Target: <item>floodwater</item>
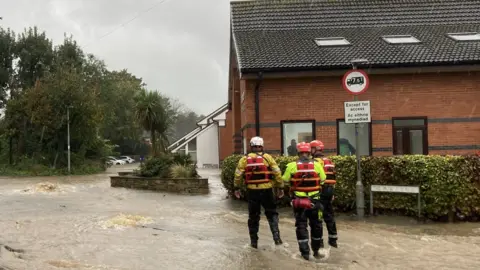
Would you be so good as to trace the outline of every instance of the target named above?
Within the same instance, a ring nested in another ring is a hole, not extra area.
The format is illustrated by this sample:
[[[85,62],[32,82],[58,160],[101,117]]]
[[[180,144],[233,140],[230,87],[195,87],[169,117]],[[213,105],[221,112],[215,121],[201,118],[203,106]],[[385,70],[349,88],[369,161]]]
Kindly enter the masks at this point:
[[[407,218],[375,218],[360,222],[347,217],[340,217],[337,222],[339,229],[339,249],[324,249],[325,258],[317,261],[304,261],[299,258],[291,209],[286,208],[281,211],[280,229],[285,245],[275,248],[264,215],[261,223],[259,250],[248,248],[247,218],[246,203],[227,199],[219,178],[219,170],[200,170],[203,176],[210,177],[210,195],[190,196],[115,188],[110,188],[108,175],[133,169],[132,164],[109,169],[106,173],[93,176],[25,178],[0,178],[0,269],[30,270],[69,269],[140,269],[144,270],[177,269],[480,269],[480,224],[419,224]]]

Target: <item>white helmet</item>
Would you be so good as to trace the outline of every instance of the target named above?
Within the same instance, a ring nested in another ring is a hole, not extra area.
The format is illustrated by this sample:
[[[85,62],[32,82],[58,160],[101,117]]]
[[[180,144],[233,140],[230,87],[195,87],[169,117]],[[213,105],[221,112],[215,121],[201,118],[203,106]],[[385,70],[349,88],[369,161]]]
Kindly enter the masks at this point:
[[[264,146],[264,142],[263,138],[256,136],[257,137],[252,137],[250,141],[250,145],[251,147],[258,146],[262,147]]]

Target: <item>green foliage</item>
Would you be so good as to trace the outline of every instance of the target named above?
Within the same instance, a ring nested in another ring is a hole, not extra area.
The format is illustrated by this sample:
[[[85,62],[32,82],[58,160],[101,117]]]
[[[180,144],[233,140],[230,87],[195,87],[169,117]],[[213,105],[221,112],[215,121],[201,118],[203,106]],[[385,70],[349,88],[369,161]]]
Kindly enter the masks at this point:
[[[176,115],[169,99],[156,91],[149,91],[143,88],[135,97],[135,106],[136,110],[135,113],[136,119],[143,129],[149,131],[151,135],[152,149],[152,153],[154,156],[167,151],[168,143],[168,137],[175,120],[172,116]]]
[[[194,165],[185,165],[175,164],[171,166],[170,170],[171,174],[171,177],[175,179],[184,178],[196,178],[197,176],[196,170]]]
[[[49,170],[57,171],[62,170],[67,166],[67,123],[70,127],[72,170],[79,170],[91,162],[104,162],[106,156],[111,155],[115,150],[125,154],[146,154],[151,147],[144,142],[143,134],[146,129],[151,132],[155,153],[166,152],[169,140],[172,136],[180,104],[155,91],[147,91],[143,81],[125,70],[117,71],[108,70],[104,62],[85,52],[71,36],[65,36],[63,42],[55,47],[47,34],[36,27],[30,27],[17,35],[9,29],[0,28],[0,109],[5,109],[0,116],[0,164],[8,164],[0,173],[12,174],[14,169],[24,171],[22,164],[31,164],[32,171],[44,170],[47,175]],[[67,110],[70,114],[67,122]]]
[[[174,163],[179,165],[186,166],[194,164],[194,162],[190,154],[180,153],[177,152],[172,154],[174,162]]]
[[[147,159],[140,167],[140,176],[147,177],[153,177],[168,178],[170,175],[170,167],[174,164],[172,155],[163,153],[151,158]]]
[[[407,155],[405,156],[381,157],[363,157],[362,162],[362,177],[365,188],[366,205],[369,205],[369,189],[372,184],[387,185],[399,185],[420,186],[424,212],[427,217],[433,219],[444,218],[450,212],[468,218],[480,216],[480,156],[437,156]],[[336,192],[334,204],[337,209],[347,211],[355,209],[356,160],[354,156],[330,156],[336,166],[337,178]],[[375,193],[375,209],[392,211],[413,215],[417,212],[417,201],[415,195],[384,193]],[[241,155],[233,155],[223,160],[221,178],[224,186],[229,192],[233,192],[233,181],[235,168]],[[295,157],[285,157],[275,157],[283,172],[287,163],[296,159]]]
[[[174,153],[161,153],[156,156],[150,158],[140,166],[140,168],[137,173],[137,174],[144,177],[175,178],[192,178],[190,177],[199,178],[196,165],[191,158],[191,156],[189,155]]]
[[[45,165],[36,163],[35,161],[29,158],[24,158],[19,160],[19,161],[16,165],[12,166],[5,164],[0,165],[0,175],[9,176],[50,176],[69,175],[67,168],[60,168],[56,169]],[[105,170],[105,166],[104,163],[97,161],[89,161],[72,167],[71,172],[72,175],[81,175],[94,174],[99,173]]]
[[[243,155],[232,155],[227,157],[222,161],[221,168],[221,180],[223,185],[227,190],[230,194],[233,193],[234,189],[234,178],[236,167],[238,163],[242,156]]]

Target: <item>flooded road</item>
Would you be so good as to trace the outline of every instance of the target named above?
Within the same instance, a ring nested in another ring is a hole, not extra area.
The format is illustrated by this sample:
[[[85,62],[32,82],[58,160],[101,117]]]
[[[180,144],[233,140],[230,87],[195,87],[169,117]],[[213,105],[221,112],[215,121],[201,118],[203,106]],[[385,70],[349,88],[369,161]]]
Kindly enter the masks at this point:
[[[261,222],[259,250],[249,249],[248,243],[246,203],[226,199],[217,170],[200,170],[201,175],[210,178],[210,195],[190,196],[115,188],[110,188],[108,176],[134,168],[129,165],[111,168],[106,173],[92,176],[25,178],[0,177],[0,246],[0,269],[30,270],[69,269],[139,269],[143,270],[174,269],[435,269],[480,269],[480,224],[437,224],[419,225],[407,219],[391,218],[368,219],[364,222],[354,221],[346,217],[340,217],[337,223],[339,228],[339,249],[325,250],[326,258],[316,262],[305,262],[299,258],[291,209],[282,209],[280,225],[284,246],[275,248],[264,215]]]

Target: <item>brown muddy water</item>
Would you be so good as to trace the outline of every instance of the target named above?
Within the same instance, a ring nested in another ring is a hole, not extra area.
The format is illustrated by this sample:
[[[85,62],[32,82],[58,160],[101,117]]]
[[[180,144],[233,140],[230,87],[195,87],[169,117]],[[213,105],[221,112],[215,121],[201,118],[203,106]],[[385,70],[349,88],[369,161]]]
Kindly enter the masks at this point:
[[[133,169],[132,164],[109,169],[106,173],[92,176],[25,178],[0,177],[0,269],[30,270],[69,269],[139,269],[144,270],[175,269],[480,269],[480,224],[419,224],[406,218],[371,218],[361,222],[343,216],[338,219],[339,235],[339,249],[324,249],[325,259],[307,262],[299,258],[291,209],[282,209],[280,227],[285,245],[280,247],[274,247],[267,223],[262,215],[259,251],[248,247],[246,203],[227,199],[219,178],[219,170],[200,170],[203,176],[210,177],[210,195],[190,196],[115,188],[110,188],[108,176],[118,172]]]

